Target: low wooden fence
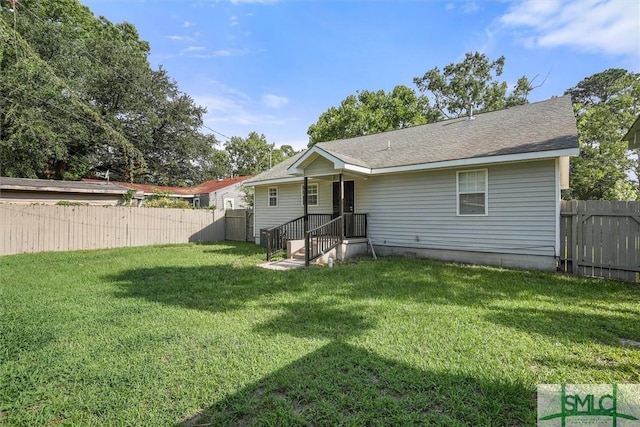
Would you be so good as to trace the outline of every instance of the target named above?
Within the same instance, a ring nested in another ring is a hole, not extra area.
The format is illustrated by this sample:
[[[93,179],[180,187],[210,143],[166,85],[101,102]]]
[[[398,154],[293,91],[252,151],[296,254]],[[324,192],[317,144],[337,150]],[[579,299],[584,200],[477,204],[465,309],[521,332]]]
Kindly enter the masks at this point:
[[[4,255],[28,252],[81,250],[194,242],[206,242],[225,240],[225,211],[147,208],[84,206],[68,206],[0,204],[0,255]]]
[[[575,274],[625,280],[637,282],[640,271],[640,202],[604,201],[563,201],[561,207],[561,241],[560,266],[563,271]]]

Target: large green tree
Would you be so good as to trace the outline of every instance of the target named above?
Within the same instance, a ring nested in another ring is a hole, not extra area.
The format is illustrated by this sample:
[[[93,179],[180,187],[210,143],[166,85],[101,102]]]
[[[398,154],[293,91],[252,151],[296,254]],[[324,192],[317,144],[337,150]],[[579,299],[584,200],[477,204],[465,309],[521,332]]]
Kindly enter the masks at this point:
[[[212,159],[216,159],[216,138],[200,133],[205,109],[195,104],[192,98],[180,91],[177,85],[162,68],[153,71],[148,61],[150,45],[141,40],[135,27],[128,23],[114,24],[102,17],[96,18],[89,9],[75,0],[21,0],[12,14],[7,7],[0,8],[0,37],[0,94],[0,173],[13,176],[77,179],[89,175],[99,175],[109,170],[113,178],[169,185],[186,184],[220,172],[219,166],[212,170]],[[0,0],[3,7],[7,0]]]
[[[638,199],[637,168],[637,158],[628,150],[627,143],[621,140],[640,113],[640,75],[623,69],[610,69],[585,78],[574,87],[567,90],[565,94],[570,94],[575,108],[580,139],[581,155],[571,159],[571,189],[563,194],[567,198],[586,200],[634,200]]]
[[[254,175],[267,170],[272,167],[295,154],[295,150],[290,145],[284,145],[279,148],[275,148],[275,144],[270,144],[264,135],[259,135],[255,132],[252,132],[245,138],[234,136],[226,143],[225,149],[228,153],[233,175]]]
[[[320,142],[353,137],[386,131],[436,121],[440,116],[437,110],[432,109],[427,98],[423,96],[418,96],[415,91],[405,86],[399,85],[387,94],[383,89],[376,92],[364,90],[349,96],[342,101],[339,107],[331,107],[321,115],[316,123],[310,126],[307,132],[309,136],[309,147]]]
[[[505,63],[504,55],[492,61],[484,53],[465,53],[465,59],[459,63],[452,63],[446,66],[441,70],[437,66],[428,71],[421,77],[415,77],[414,82],[422,93],[427,92],[431,94],[434,100],[434,105],[446,118],[454,118],[478,112],[492,111],[514,105],[526,104],[528,94],[534,87],[525,75],[518,80],[511,93],[507,96],[508,84],[498,79],[502,74]]]

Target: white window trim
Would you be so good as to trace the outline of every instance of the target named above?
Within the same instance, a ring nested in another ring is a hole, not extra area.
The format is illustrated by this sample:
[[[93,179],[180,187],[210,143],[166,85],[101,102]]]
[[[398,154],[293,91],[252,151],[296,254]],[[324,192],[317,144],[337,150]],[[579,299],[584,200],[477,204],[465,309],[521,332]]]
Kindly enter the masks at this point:
[[[314,204],[308,204],[308,206],[314,206],[314,207],[319,205],[319,187],[318,183],[310,183],[309,182],[308,187],[316,186],[316,203]],[[305,184],[301,185],[301,206],[304,206],[304,185]]]
[[[267,207],[270,208],[274,208],[278,207],[279,203],[279,191],[277,186],[273,187],[268,187],[267,192]],[[275,197],[276,204],[272,206],[270,202],[272,197],[270,193],[273,188],[276,192]]]
[[[488,200],[488,169],[481,169],[461,170],[456,172],[456,215],[464,217],[477,217],[488,216],[489,209]],[[484,172],[484,180],[485,186],[484,190],[485,202],[485,214],[460,214],[460,185],[459,178],[461,173],[469,173],[471,172]]]

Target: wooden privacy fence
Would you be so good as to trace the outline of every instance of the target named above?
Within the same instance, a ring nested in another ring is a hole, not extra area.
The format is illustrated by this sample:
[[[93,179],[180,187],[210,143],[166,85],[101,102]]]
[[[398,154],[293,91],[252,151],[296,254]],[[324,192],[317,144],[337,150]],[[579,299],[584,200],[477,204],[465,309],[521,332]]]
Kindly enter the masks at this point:
[[[561,207],[561,228],[560,266],[563,271],[576,274],[632,281],[636,282],[640,271],[640,202],[604,201],[563,201]]]
[[[253,241],[253,214],[252,210],[246,209],[225,210],[225,240],[238,241]]]
[[[0,204],[0,255],[4,255],[28,252],[81,250],[179,243],[220,241],[225,239],[225,222],[224,211],[176,209],[86,206],[68,206]]]

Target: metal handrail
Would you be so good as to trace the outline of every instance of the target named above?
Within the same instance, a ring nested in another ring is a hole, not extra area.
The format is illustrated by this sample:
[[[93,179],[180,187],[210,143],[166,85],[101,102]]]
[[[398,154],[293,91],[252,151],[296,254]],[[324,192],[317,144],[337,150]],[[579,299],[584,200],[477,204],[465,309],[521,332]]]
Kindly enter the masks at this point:
[[[305,265],[308,266],[311,261],[323,255],[328,251],[334,248],[343,241],[344,221],[344,216],[340,216],[320,226],[310,230],[305,235]]]

